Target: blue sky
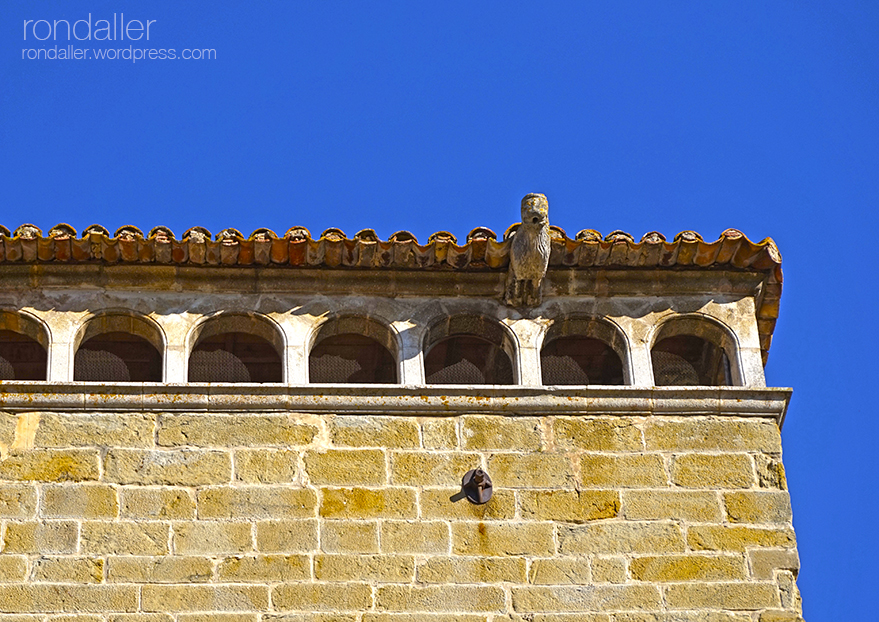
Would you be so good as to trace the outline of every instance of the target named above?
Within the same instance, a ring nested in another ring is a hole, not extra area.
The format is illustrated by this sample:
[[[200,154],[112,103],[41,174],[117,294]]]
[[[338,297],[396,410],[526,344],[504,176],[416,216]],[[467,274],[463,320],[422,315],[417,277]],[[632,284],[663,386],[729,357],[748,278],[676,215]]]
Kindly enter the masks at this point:
[[[518,200],[528,191],[548,194],[551,222],[573,234],[582,228],[673,234],[691,228],[711,240],[727,227],[742,229],[752,240],[774,237],[784,257],[785,289],[767,374],[769,384],[796,388],[783,437],[802,566],[799,582],[808,621],[835,620],[874,612],[872,578],[876,547],[877,425],[869,397],[876,370],[876,259],[872,246],[879,195],[879,4],[867,2],[299,2],[137,2],[4,0],[0,23],[0,222],[11,229],[30,221],[46,230],[62,220],[81,230],[96,221],[112,231],[124,224],[169,226],[179,235],[189,227],[285,230],[299,224],[316,233],[334,225],[349,234],[372,227],[383,237],[405,228],[424,241],[435,230],[450,230],[460,238],[477,225],[501,232],[518,218]],[[42,41],[45,25],[24,40],[24,20],[112,19],[113,12],[151,24],[150,41],[71,41]],[[83,49],[215,49],[215,60],[22,60],[22,50],[72,43]]]

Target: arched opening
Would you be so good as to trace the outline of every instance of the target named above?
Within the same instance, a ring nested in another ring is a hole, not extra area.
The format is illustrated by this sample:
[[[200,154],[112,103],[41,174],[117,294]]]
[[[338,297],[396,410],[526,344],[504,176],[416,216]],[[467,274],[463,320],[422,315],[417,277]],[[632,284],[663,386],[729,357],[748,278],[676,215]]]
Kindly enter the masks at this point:
[[[162,382],[164,341],[158,327],[144,318],[122,313],[108,313],[92,318],[81,328],[75,341],[77,346],[74,361],[74,381],[107,382]]]
[[[623,361],[626,354],[624,338],[618,330],[606,322],[588,318],[567,318],[553,322],[547,334],[541,352],[541,362],[542,384],[547,385],[623,385],[626,380]]]
[[[651,357],[655,386],[730,386],[737,383],[737,370],[734,365],[735,345],[731,336],[720,326],[706,319],[689,317],[671,319],[662,325],[656,335],[651,352]]]
[[[474,315],[457,315],[446,319],[430,328],[427,335],[424,362],[426,384],[489,384],[508,385],[514,383],[513,359],[514,345],[506,331],[497,321]]]
[[[398,370],[396,354],[396,343],[392,333],[387,327],[374,320],[364,317],[349,316],[332,319],[321,326],[317,334],[309,356],[309,381],[313,383],[376,383],[393,384],[398,382]]]
[[[282,361],[283,339],[280,333],[268,319],[254,314],[242,315],[228,315],[214,317],[200,325],[194,332],[190,340],[193,345],[189,359],[188,382],[237,383],[283,383],[283,365]]]
[[[46,331],[37,321],[14,312],[0,311],[0,380],[47,380],[48,352],[48,336]]]

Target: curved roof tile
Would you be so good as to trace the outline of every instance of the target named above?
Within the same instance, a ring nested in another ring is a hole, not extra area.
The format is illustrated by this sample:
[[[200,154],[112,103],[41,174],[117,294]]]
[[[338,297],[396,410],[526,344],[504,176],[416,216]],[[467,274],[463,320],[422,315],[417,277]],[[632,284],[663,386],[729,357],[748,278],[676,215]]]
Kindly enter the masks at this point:
[[[476,227],[469,232],[466,239],[468,244],[469,243],[476,240],[496,240],[497,237],[494,231],[485,227]]]
[[[48,231],[48,237],[55,239],[63,238],[67,239],[72,238],[76,238],[77,236],[76,230],[71,226],[65,223],[60,223]]]
[[[98,224],[92,224],[84,230],[82,234],[82,238],[87,238],[90,234],[94,234],[103,235],[107,237],[111,237],[109,231],[104,227]]]
[[[138,227],[131,225],[126,225],[121,227],[115,232],[114,237],[127,240],[130,240],[144,237],[142,231]]]
[[[307,228],[298,226],[294,226],[287,230],[284,237],[291,240],[311,240],[311,234]]]
[[[151,239],[155,238],[160,241],[176,240],[173,232],[170,228],[163,226],[156,226],[149,231],[148,238]]]

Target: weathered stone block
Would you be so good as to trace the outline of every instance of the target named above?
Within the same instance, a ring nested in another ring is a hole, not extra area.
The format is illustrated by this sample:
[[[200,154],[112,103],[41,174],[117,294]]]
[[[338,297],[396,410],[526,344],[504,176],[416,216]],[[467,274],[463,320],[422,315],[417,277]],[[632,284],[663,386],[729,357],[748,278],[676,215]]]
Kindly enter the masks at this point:
[[[762,488],[781,490],[787,490],[787,486],[784,466],[780,461],[763,454],[757,454],[755,457],[755,463],[759,485]]]
[[[34,581],[61,583],[103,583],[104,563],[103,558],[75,557],[47,557],[43,556],[33,562],[32,576]]]
[[[121,502],[121,516],[125,518],[158,520],[181,519],[195,519],[196,505],[191,492],[185,488],[149,487],[132,486],[120,488]]]
[[[612,518],[618,515],[620,506],[620,496],[618,492],[606,490],[584,490],[578,491],[556,490],[524,490],[519,493],[520,509],[523,518],[534,520],[547,520],[571,522],[582,522],[606,518]]]
[[[460,611],[476,612],[485,611],[503,612],[504,606],[504,593],[502,588],[490,586],[408,586],[391,585],[378,587],[376,597],[376,608],[380,610],[395,611],[420,611],[427,612]]]
[[[534,453],[530,454],[495,454],[488,461],[488,471],[495,487],[530,488],[573,488],[575,481],[571,459],[567,455],[555,454]]]
[[[217,586],[199,585],[143,585],[142,590],[142,599],[141,608],[146,612],[226,611],[264,611],[269,608],[268,586],[230,585]]]
[[[416,420],[407,418],[378,416],[334,416],[328,422],[330,437],[334,445],[352,447],[371,447],[392,449],[407,448],[418,448],[420,445],[418,424]]]
[[[620,455],[598,454],[583,454],[580,459],[580,478],[584,487],[619,488],[640,488],[668,486],[668,480],[663,462],[662,456],[655,454],[624,454]]]
[[[8,522],[6,528],[3,553],[53,554],[68,554],[75,553],[77,548],[78,532],[77,523],[70,521],[43,521],[39,522]]]
[[[629,567],[633,579],[641,581],[656,582],[715,581],[745,579],[747,576],[743,556],[671,555],[673,556],[641,557],[631,560]]]
[[[155,415],[138,413],[114,414],[95,413],[81,414],[71,414],[46,412],[40,414],[39,422],[34,439],[35,447],[45,447],[62,448],[91,446],[104,447],[139,447],[143,448],[152,446],[156,419]]]
[[[749,613],[733,613],[701,610],[694,612],[656,613],[619,613],[614,615],[613,622],[753,622]]]
[[[167,614],[155,613],[137,613],[133,614],[109,614],[107,617],[108,622],[173,622],[173,617]]]
[[[385,612],[377,613],[372,613],[368,612],[363,614],[363,622],[487,622],[487,615],[471,614],[460,614],[456,613],[450,614],[422,613],[415,614],[403,613],[389,613]],[[496,617],[493,619],[497,620],[500,618]]]
[[[458,446],[456,418],[424,418],[420,420],[423,443],[424,448],[429,449],[453,449]]]
[[[138,556],[110,556],[108,560],[108,581],[115,583],[198,583],[210,581],[213,575],[213,562],[206,557],[182,556],[148,557]]]
[[[775,421],[770,419],[750,419],[746,420],[699,418],[689,417],[681,420],[650,420],[645,427],[644,435],[647,448],[654,450],[684,451],[688,450],[725,451],[759,451],[771,453],[781,452],[781,441],[779,429]]]
[[[452,524],[452,552],[457,555],[468,556],[549,556],[555,553],[552,523],[513,523],[491,522],[462,522]]]
[[[665,595],[668,607],[672,609],[694,609],[705,608],[739,610],[757,610],[779,606],[779,594],[774,584],[766,583],[684,583],[669,585],[666,589]]]
[[[789,570],[796,576],[799,569],[799,558],[796,550],[788,549],[753,549],[748,552],[752,577],[753,576],[758,579],[765,580],[773,580],[775,570]]]
[[[315,578],[320,581],[340,582],[359,581],[365,581],[381,583],[408,583],[412,581],[415,573],[415,562],[413,556],[401,555],[316,555],[314,559]]]
[[[235,479],[243,483],[256,484],[291,483],[296,481],[298,476],[298,458],[299,452],[285,449],[261,449],[241,449],[234,453],[235,473]]]
[[[572,614],[568,613],[552,613],[518,614],[514,613],[507,617],[501,618],[494,618],[500,622],[588,622],[611,622],[611,617],[605,613],[581,613]],[[627,615],[625,614],[618,614],[613,617],[614,622],[620,619],[619,615]]]
[[[346,613],[333,612],[329,613],[306,613],[284,614],[263,614],[262,617],[263,622],[357,622],[358,614],[354,613]]]
[[[414,489],[406,488],[395,488],[373,489],[354,487],[356,488],[321,488],[321,495],[320,516],[327,518],[369,519],[380,518],[415,518],[417,509]]]
[[[88,521],[81,524],[80,548],[81,552],[90,555],[160,555],[169,553],[168,547],[169,525],[164,523],[123,521],[117,522],[106,522]]]
[[[0,480],[56,482],[97,480],[99,472],[99,450],[83,449],[32,449],[23,451],[15,450],[11,451],[5,460],[0,461]]]
[[[313,451],[305,453],[305,464],[306,472],[312,484],[321,485],[347,486],[358,485],[382,485],[386,483],[387,479],[386,461],[384,451],[376,449],[354,450],[331,450]]]
[[[103,617],[98,614],[88,614],[73,613],[69,614],[52,615],[49,619],[52,622],[103,622]],[[4,617],[0,613],[0,620],[4,620]]]
[[[461,490],[460,488],[426,489],[422,490],[420,496],[421,516],[425,518],[463,520],[500,520],[513,518],[515,514],[515,497],[513,492],[509,490],[495,489],[491,501],[485,504],[476,505],[469,502],[460,494]]]
[[[275,586],[272,591],[272,603],[275,610],[286,611],[299,611],[312,612],[332,610],[349,611],[360,611],[370,608],[372,601],[372,592],[370,586],[364,583],[327,584],[313,583],[292,583]]]
[[[259,615],[255,613],[227,613],[202,612],[198,613],[183,613],[177,616],[178,622],[258,622]]]
[[[217,580],[223,582],[246,583],[300,581],[311,579],[311,561],[307,555],[257,555],[255,556],[242,556],[228,557],[221,561],[217,568]]]
[[[592,578],[595,583],[613,583],[618,584],[627,582],[626,560],[622,557],[593,557],[591,563]]]
[[[647,585],[634,585],[590,586],[568,586],[548,587],[536,586],[511,588],[513,609],[518,612],[540,611],[544,612],[603,611],[615,611],[657,609],[661,607],[661,596],[658,587]]]
[[[5,484],[0,486],[0,518],[7,518],[20,519],[31,518],[36,514],[37,498],[37,490],[35,486],[28,484]]]
[[[612,522],[590,524],[579,526],[559,525],[558,530],[559,549],[562,554],[586,554],[590,553],[607,554],[623,553],[648,554],[682,552],[685,548],[684,537],[678,524],[663,522]]]
[[[321,549],[326,553],[377,553],[379,549],[378,522],[352,521],[333,521],[325,520],[320,522],[321,538]]]
[[[774,611],[762,611],[759,618],[759,622],[803,622],[803,618],[798,613],[791,611],[783,611],[778,610]]]
[[[802,611],[802,604],[800,594],[792,572],[785,570],[778,570],[775,577],[782,608],[788,610]]]
[[[785,492],[746,492],[724,493],[724,500],[729,521],[737,523],[790,523],[792,518],[789,494]]]
[[[699,522],[720,522],[722,517],[718,495],[714,492],[665,490],[627,490],[622,492],[622,503],[623,513],[628,520],[648,519],[672,519]]]
[[[453,486],[460,483],[464,474],[468,471],[480,466],[479,454],[456,452],[429,453],[423,452],[395,452],[391,454],[391,480],[393,484],[416,486]]]
[[[30,585],[0,584],[0,611],[11,613],[66,612],[88,613],[93,612],[135,612],[138,608],[138,586],[34,584]]]
[[[200,486],[225,483],[231,481],[231,458],[228,453],[220,451],[203,451],[185,450],[157,451],[118,449],[110,449],[105,459],[105,480],[112,482],[126,484],[189,486]]]
[[[0,578],[3,582],[22,581],[27,577],[27,559],[25,556],[11,555],[0,555]]]
[[[790,528],[756,528],[741,526],[729,526],[699,525],[688,528],[687,540],[690,547],[696,550],[743,551],[752,547],[781,548],[795,548],[795,540],[793,532]]]
[[[524,558],[504,557],[431,557],[419,565],[417,572],[417,579],[419,583],[435,584],[462,584],[485,583],[516,582],[521,583],[525,581],[526,566]]]
[[[394,521],[384,521],[381,525],[381,551],[391,553],[440,554],[448,554],[450,545],[449,526],[443,521],[416,521],[418,522]]]
[[[266,521],[257,523],[256,530],[256,536],[257,550],[266,553],[286,553],[309,552],[317,549],[317,542],[318,526],[316,520],[284,520],[282,521]]]
[[[633,420],[628,418],[611,418],[589,419],[577,417],[557,417],[553,423],[553,431],[556,443],[563,447],[570,447],[595,451],[639,451],[643,449],[643,444],[641,432],[636,426]]]
[[[224,486],[200,489],[197,494],[198,519],[235,518],[305,518],[315,516],[317,501],[315,492],[311,489],[274,486],[257,486],[235,487]]]
[[[67,484],[44,487],[41,503],[41,515],[48,517],[77,518],[113,518],[118,515],[119,505],[115,487],[101,484]]]
[[[173,541],[175,553],[185,555],[215,555],[232,554],[248,552],[253,549],[250,523],[234,522],[187,522],[183,523],[175,523],[173,527]]]
[[[472,415],[461,417],[461,437],[463,449],[485,451],[499,450],[536,451],[541,447],[541,437],[539,420],[535,418],[527,418]]]
[[[180,414],[163,415],[158,419],[158,445],[167,446],[223,447],[260,446],[280,446],[284,447],[309,445],[317,433],[316,427],[296,420],[295,416],[287,414],[253,414],[236,415]]]
[[[692,488],[747,488],[753,485],[755,481],[753,465],[750,456],[743,454],[685,454],[673,457],[671,470],[672,480],[676,485]]]
[[[588,559],[584,557],[556,557],[558,558],[536,559],[532,560],[529,572],[528,582],[535,585],[584,585],[590,583],[591,579],[590,565]],[[521,579],[516,581],[518,583],[522,583]]]

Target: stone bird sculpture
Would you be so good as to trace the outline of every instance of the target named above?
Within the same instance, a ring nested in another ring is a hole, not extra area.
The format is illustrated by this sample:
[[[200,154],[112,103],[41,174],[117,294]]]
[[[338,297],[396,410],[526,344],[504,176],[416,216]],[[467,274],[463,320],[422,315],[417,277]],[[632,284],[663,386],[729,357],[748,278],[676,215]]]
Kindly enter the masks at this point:
[[[523,198],[521,204],[521,214],[522,222],[512,234],[510,249],[510,260],[504,299],[507,304],[514,307],[537,306],[541,301],[541,285],[546,273],[550,254],[550,232],[548,218],[548,201],[544,194],[530,193]]]

